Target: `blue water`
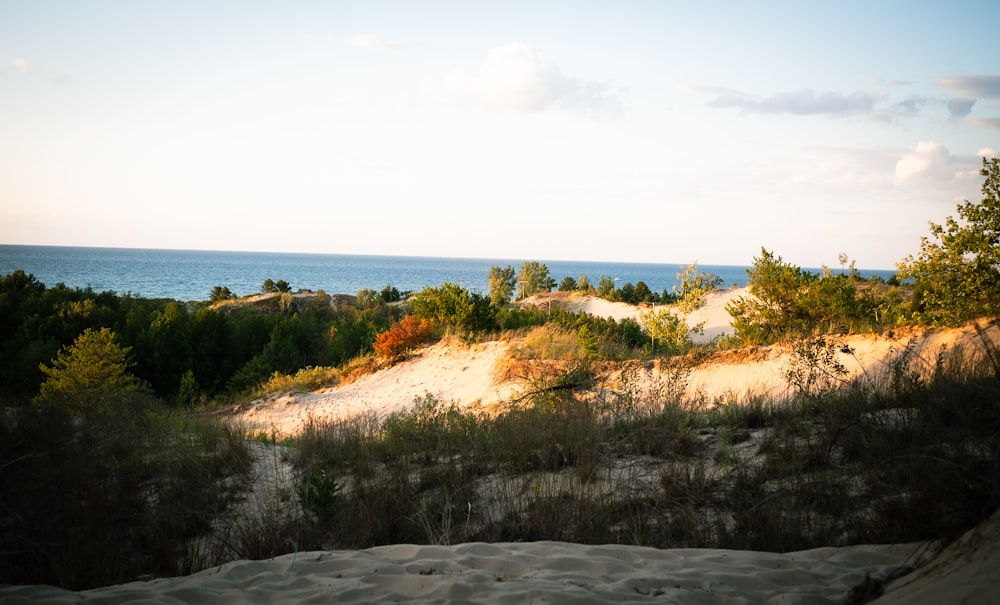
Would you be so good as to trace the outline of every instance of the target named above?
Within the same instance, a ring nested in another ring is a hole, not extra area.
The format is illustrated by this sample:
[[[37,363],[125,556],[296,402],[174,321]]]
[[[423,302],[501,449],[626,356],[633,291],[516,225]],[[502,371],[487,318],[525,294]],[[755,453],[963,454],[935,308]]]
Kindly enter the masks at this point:
[[[517,272],[525,259],[478,259],[253,252],[242,252],[0,245],[0,276],[21,268],[49,287],[61,283],[69,286],[153,298],[170,298],[183,301],[208,299],[214,286],[225,286],[239,296],[260,292],[264,279],[285,280],[294,289],[354,294],[363,287],[378,290],[389,284],[402,291],[414,291],[448,282],[458,284],[472,291],[487,293],[490,267],[511,265]],[[595,287],[603,275],[614,278],[618,286],[643,281],[653,291],[659,293],[677,284],[676,277],[687,265],[671,264],[616,263],[582,261],[547,261],[543,259],[531,259],[544,263],[557,283],[567,276],[577,279],[584,274]],[[698,265],[700,270],[720,276],[726,285],[745,284],[747,277],[745,266]],[[861,271],[864,276],[877,275],[887,279],[893,271]]]

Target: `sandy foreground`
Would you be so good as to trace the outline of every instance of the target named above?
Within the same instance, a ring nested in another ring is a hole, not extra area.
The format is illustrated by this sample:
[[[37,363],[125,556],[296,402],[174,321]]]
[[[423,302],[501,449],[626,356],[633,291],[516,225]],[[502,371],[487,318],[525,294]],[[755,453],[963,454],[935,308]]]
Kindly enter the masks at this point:
[[[303,552],[261,561],[236,561],[188,576],[141,581],[77,592],[44,586],[0,586],[0,602],[7,604],[49,603],[56,604],[88,603],[122,605],[126,603],[220,605],[247,603],[471,603],[494,604],[551,603],[738,603],[801,604],[846,603],[850,598],[877,597],[872,603],[887,605],[922,603],[945,605],[997,603],[1000,598],[1000,516],[999,512],[931,559],[922,545],[866,545],[838,548],[821,548],[785,554],[707,549],[659,549],[618,545],[589,546],[556,542],[508,543],[469,543],[452,546],[391,545],[356,551]],[[915,567],[920,568],[880,588],[869,588]]]
[[[359,551],[307,552],[261,561],[238,561],[185,577],[152,580],[77,592],[45,587],[0,587],[0,599],[5,603],[148,603],[155,604],[194,603],[198,604],[355,602],[360,603],[480,603],[503,604],[542,603],[839,603],[868,576],[882,577],[909,563],[919,550],[915,545],[824,548],[786,554],[698,549],[663,550],[615,545],[586,546],[556,542],[525,543],[470,543],[453,546],[390,545]]]
[[[236,561],[186,577],[165,578],[76,592],[42,586],[0,586],[0,603],[210,604],[363,602],[368,603],[843,603],[868,580],[880,581],[919,568],[891,582],[876,603],[1000,603],[1000,511],[936,556],[926,545],[871,545],[816,549],[785,554],[702,549],[665,550],[619,545],[592,546],[554,542],[510,543],[471,543],[448,546],[391,545],[355,551],[302,552],[261,561]],[[382,414],[405,409],[427,393],[464,407],[486,406],[507,400],[519,390],[517,384],[499,384],[492,378],[494,364],[506,354],[510,342],[494,342],[466,345],[452,341],[427,347],[411,359],[341,387],[309,393],[283,393],[234,409],[233,420],[247,426],[292,435],[311,419],[338,419],[366,411]],[[788,390],[782,371],[792,353],[779,347],[767,347],[729,357],[723,356],[690,370],[686,389],[712,398],[749,392],[779,394]],[[976,335],[972,330],[933,331],[915,340],[906,335],[852,337],[846,342],[854,352],[842,358],[851,375],[876,377],[904,353],[930,365],[942,347]],[[706,306],[688,318],[689,325],[704,321],[705,340],[732,331],[724,304],[747,291],[732,289],[713,293]],[[581,297],[562,302],[601,317],[635,317],[636,307]],[[641,380],[650,386],[666,379],[671,369],[654,364],[641,365]],[[859,592],[871,599],[881,593],[878,589]],[[993,327],[993,342],[1000,341]]]

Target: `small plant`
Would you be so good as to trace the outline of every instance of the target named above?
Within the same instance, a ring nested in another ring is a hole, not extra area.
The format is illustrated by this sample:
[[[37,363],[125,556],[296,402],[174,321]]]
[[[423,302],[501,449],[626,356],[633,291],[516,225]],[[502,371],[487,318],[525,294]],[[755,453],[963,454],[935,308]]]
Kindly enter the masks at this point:
[[[839,359],[838,354],[854,354],[852,349],[826,337],[795,341],[792,350],[792,358],[782,373],[790,386],[794,388],[799,395],[809,397],[838,385],[846,384],[847,369]]]

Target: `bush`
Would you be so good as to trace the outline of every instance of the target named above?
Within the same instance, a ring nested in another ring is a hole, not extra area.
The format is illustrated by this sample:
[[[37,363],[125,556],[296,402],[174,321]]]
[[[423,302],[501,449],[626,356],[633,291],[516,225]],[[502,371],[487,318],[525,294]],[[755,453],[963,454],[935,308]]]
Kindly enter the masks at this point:
[[[386,360],[395,359],[407,351],[428,341],[433,336],[433,323],[428,319],[419,319],[413,315],[408,315],[398,322],[393,323],[388,330],[377,335],[373,346],[376,354]]]

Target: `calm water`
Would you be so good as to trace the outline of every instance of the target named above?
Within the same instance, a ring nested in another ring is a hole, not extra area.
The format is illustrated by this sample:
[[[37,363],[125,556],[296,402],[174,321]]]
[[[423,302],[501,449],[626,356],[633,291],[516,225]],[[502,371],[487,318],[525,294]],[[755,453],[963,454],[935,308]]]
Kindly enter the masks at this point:
[[[264,279],[285,280],[295,290],[323,290],[329,293],[354,293],[363,288],[380,289],[389,283],[403,292],[450,282],[484,293],[488,293],[488,276],[490,267],[512,265],[517,271],[525,260],[370,256],[288,253],[239,252],[0,245],[0,276],[19,269],[26,271],[48,286],[63,283],[69,286],[154,298],[171,298],[179,300],[207,300],[214,286],[225,286],[240,296],[259,292]],[[676,276],[687,265],[669,264],[609,263],[582,261],[550,261],[536,259],[548,266],[551,275],[558,282],[568,276],[577,279],[583,274],[596,286],[602,275],[614,278],[618,284],[645,282],[657,294],[676,285]],[[699,269],[722,277],[726,285],[745,284],[747,276],[744,266],[699,265]],[[892,276],[892,271],[862,271],[862,275]]]

